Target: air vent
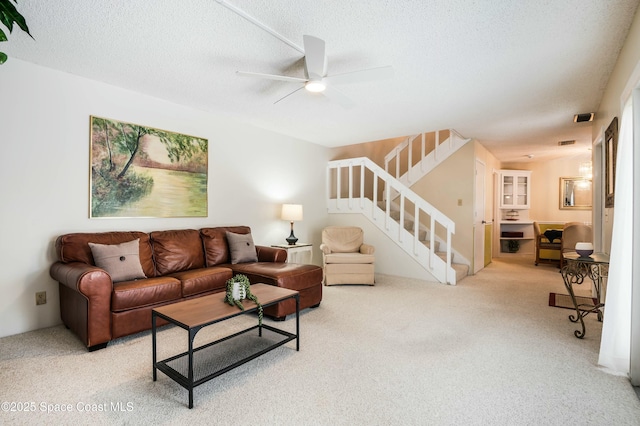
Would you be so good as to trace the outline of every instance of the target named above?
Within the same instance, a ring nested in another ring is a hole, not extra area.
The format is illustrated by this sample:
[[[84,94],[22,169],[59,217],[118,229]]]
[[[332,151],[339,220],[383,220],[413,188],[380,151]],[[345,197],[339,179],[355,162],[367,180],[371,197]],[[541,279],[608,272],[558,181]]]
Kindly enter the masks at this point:
[[[589,122],[593,121],[594,115],[594,113],[581,113],[583,114],[578,114],[574,115],[574,122],[578,123],[581,122]]]
[[[558,144],[559,146],[572,145],[576,143],[576,141],[574,140],[567,140],[563,141],[559,141]]]

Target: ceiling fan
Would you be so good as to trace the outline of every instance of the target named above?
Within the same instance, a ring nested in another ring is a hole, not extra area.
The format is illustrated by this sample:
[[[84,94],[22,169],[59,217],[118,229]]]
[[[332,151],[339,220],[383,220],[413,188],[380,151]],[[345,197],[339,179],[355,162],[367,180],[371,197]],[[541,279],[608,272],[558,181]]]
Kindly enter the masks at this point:
[[[304,64],[305,78],[250,72],[238,71],[238,75],[298,83],[303,84],[299,88],[279,99],[275,104],[304,88],[311,93],[320,93],[347,108],[354,106],[353,101],[333,85],[356,83],[379,80],[393,77],[393,67],[386,66],[330,75],[327,74],[327,60],[325,52],[325,41],[313,36],[304,35]]]
[[[305,78],[250,72],[237,71],[238,75],[297,83],[303,84],[298,88],[275,102],[279,102],[304,88],[309,92],[320,93],[337,102],[346,108],[352,107],[354,102],[333,85],[356,83],[379,80],[393,77],[393,67],[387,66],[331,75],[327,75],[327,59],[325,51],[325,43],[322,39],[308,35],[303,36],[304,47],[299,46],[237,7],[224,0],[215,0],[220,4],[293,48],[304,54],[304,66]]]

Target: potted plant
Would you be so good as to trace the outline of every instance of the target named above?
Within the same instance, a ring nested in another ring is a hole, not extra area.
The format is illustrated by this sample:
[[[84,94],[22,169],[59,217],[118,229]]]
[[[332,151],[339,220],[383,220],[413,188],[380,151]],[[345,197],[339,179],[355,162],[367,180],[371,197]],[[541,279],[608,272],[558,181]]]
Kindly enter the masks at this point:
[[[14,0],[13,2],[9,0],[0,0],[0,21],[8,30],[10,34],[12,31],[14,22],[25,32],[31,37],[33,38],[29,32],[25,19],[17,10],[13,3],[18,3]],[[7,34],[0,28],[0,42],[7,41]],[[0,52],[0,65],[7,61],[7,56],[4,52]]]
[[[226,295],[224,301],[233,306],[236,306],[244,312],[244,307],[241,301],[244,299],[252,300],[258,306],[258,315],[259,325],[262,326],[263,313],[263,309],[256,296],[251,293],[249,280],[244,274],[238,274],[226,281]]]

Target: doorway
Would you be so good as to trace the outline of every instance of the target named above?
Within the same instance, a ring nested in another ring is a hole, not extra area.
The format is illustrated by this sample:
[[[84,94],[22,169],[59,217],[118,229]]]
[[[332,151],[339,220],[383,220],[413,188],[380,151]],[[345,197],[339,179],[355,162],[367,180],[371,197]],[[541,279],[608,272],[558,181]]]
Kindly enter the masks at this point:
[[[474,195],[475,199],[474,204],[474,249],[473,272],[474,274],[484,268],[485,262],[485,227],[486,223],[485,216],[485,198],[486,188],[485,184],[486,172],[486,168],[484,163],[477,158],[475,161],[475,188]]]

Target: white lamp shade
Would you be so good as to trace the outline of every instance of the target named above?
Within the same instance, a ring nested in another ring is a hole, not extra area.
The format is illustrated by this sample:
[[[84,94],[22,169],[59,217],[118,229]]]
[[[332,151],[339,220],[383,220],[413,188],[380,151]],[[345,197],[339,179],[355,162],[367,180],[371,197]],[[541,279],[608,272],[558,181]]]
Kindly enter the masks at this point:
[[[281,219],[293,222],[294,221],[299,221],[303,220],[303,206],[296,204],[282,204],[282,210]]]

